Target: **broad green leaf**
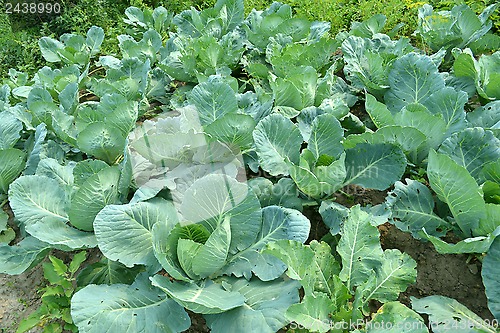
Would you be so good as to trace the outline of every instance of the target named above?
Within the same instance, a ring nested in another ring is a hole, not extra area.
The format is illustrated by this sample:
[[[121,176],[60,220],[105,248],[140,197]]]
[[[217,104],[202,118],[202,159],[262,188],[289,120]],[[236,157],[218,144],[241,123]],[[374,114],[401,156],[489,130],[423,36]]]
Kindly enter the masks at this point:
[[[22,176],[12,183],[9,190],[10,205],[17,219],[23,224],[28,225],[36,223],[45,218],[65,223],[69,220],[67,212],[69,207],[69,201],[67,195],[56,180],[43,176]]]
[[[426,142],[427,138],[424,134],[414,127],[390,125],[379,129],[375,132],[367,132],[360,134],[349,135],[343,142],[344,147],[349,148],[353,148],[359,143],[369,143],[373,144],[380,143],[390,143],[398,146],[408,155],[411,160],[417,160],[417,153],[420,147]]]
[[[383,303],[397,300],[400,293],[405,291],[407,287],[416,281],[417,275],[417,264],[408,254],[403,253],[396,249],[390,249],[384,251],[381,261],[381,266],[375,268],[375,274],[371,275],[366,282],[360,286],[362,303],[367,307],[363,310],[369,313],[367,306],[370,299],[375,299]]]
[[[349,32],[351,35],[361,37],[372,38],[376,34],[381,32],[384,27],[386,23],[386,16],[381,14],[377,14],[362,22],[355,21],[351,23],[351,28]]]
[[[190,223],[204,222],[212,231],[223,221],[225,216],[230,216],[231,220],[231,235],[232,239],[230,251],[233,253],[246,248],[254,242],[261,227],[260,219],[261,217],[261,210],[258,199],[248,186],[226,175],[218,174],[211,174],[195,181],[186,191],[179,209],[183,218]]]
[[[474,230],[478,227],[479,220],[485,216],[485,203],[480,189],[473,177],[468,173],[466,169],[455,162],[449,157],[431,150],[428,163],[427,172],[430,184],[432,188],[443,202],[447,203],[456,222],[462,231],[466,236],[470,236]],[[460,182],[455,181],[460,178]]]
[[[193,272],[202,278],[205,278],[221,269],[224,265],[228,256],[231,239],[230,223],[229,225],[230,218],[226,217],[222,223],[214,230],[206,242],[201,247],[193,259]]]
[[[50,250],[50,245],[40,241],[34,237],[28,236],[16,245],[10,246],[4,243],[0,243],[0,259],[2,263],[0,266],[0,274],[18,275],[33,267],[43,259]]]
[[[343,152],[343,147],[341,142],[343,138],[343,130],[338,120],[333,115],[325,114],[315,118],[312,124],[311,135],[308,141],[308,148],[313,154],[316,160],[322,155],[327,155],[337,159]]]
[[[500,204],[486,203],[486,216],[479,221],[479,227],[473,232],[477,235],[484,236],[491,234],[500,226]]]
[[[40,240],[53,245],[57,247],[65,249],[63,250],[93,248],[97,246],[97,241],[93,233],[85,232],[72,227],[62,220],[50,216],[46,216],[30,224],[26,225],[26,231]]]
[[[230,31],[234,29],[240,25],[243,21],[244,17],[244,6],[243,1],[239,0],[218,0],[214,6],[215,11],[220,11],[223,18],[225,29],[226,31]]]
[[[406,157],[400,148],[391,144],[373,144],[359,143],[354,148],[346,150],[346,157],[345,164],[347,172],[347,177],[343,184],[356,184],[368,188],[372,188],[380,190],[385,190],[402,177],[406,167]]]
[[[196,242],[190,239],[186,239],[180,238],[177,242],[177,257],[180,264],[183,270],[191,279],[196,280],[202,279],[194,272],[193,267],[193,262],[195,257],[201,248],[202,244]]]
[[[496,233],[490,234],[486,236],[480,236],[472,238],[467,238],[457,243],[453,244],[448,243],[434,236],[428,235],[424,229],[423,234],[425,235],[422,237],[432,242],[437,252],[443,254],[452,254],[473,253],[477,253],[479,254],[488,252],[488,250],[498,234],[500,234],[500,231]]]
[[[291,305],[286,312],[287,319],[300,325],[312,332],[328,332],[331,328],[331,313],[335,313],[336,308],[327,295],[319,293],[318,295],[314,296],[307,295],[303,298],[301,303]]]
[[[345,153],[342,154],[338,160],[332,161],[331,157],[327,155],[321,155],[320,160],[316,163],[313,155],[309,150],[305,149],[301,155],[299,166],[291,165],[290,170],[290,174],[299,189],[306,194],[314,198],[319,198],[322,194],[329,195],[341,188],[346,176],[345,157]]]
[[[248,279],[252,276],[252,272],[263,281],[267,281],[275,279],[285,271],[286,267],[283,263],[276,258],[259,252],[270,242],[278,240],[293,240],[304,243],[309,236],[310,226],[310,221],[298,211],[291,209],[274,206],[269,206],[262,209],[262,226],[257,238],[251,246],[237,253],[229,259],[228,263],[222,271],[226,274],[233,274],[238,277],[243,276]]]
[[[91,57],[96,55],[99,51],[101,45],[104,39],[104,30],[99,27],[93,26],[87,31],[86,42],[86,43],[90,50],[89,51]]]
[[[388,77],[390,88],[385,95],[385,101],[388,108],[392,113],[399,112],[405,106],[409,104],[416,103],[424,104],[430,97],[433,93],[438,92],[444,88],[445,83],[436,66],[428,56],[422,55],[415,53],[410,53],[395,60]]]
[[[171,229],[177,222],[175,219],[174,210],[171,203],[153,202],[140,202],[135,204],[119,205],[111,205],[107,206],[98,213],[94,222],[94,229],[98,242],[99,248],[108,259],[121,262],[128,267],[139,264],[143,264],[147,266],[156,267],[158,264],[153,252],[151,231],[155,223],[162,223],[168,225]]]
[[[178,243],[184,228],[177,224],[173,229],[168,223],[157,223],[153,225],[152,232],[152,243],[154,254],[158,261],[161,265],[171,277],[179,281],[191,282],[191,278],[184,269],[183,265],[181,265],[180,260],[177,255],[178,251]],[[205,227],[203,233],[209,233]],[[197,224],[187,225],[186,227],[195,226]],[[205,234],[204,236],[205,240],[207,237]]]
[[[488,307],[493,315],[497,320],[500,320],[500,297],[499,293],[500,289],[500,238],[496,238],[483,261],[482,271],[481,273],[486,291],[486,295],[488,299]]]
[[[81,333],[115,332],[132,333],[141,332],[148,333],[181,332],[189,328],[191,322],[185,310],[158,288],[152,287],[144,276],[141,281],[137,281],[130,286],[122,284],[104,285],[89,285],[74,294],[71,301],[71,317]]]
[[[427,108],[420,104],[411,104],[404,107],[401,112],[397,113],[394,118],[397,125],[405,127],[412,127],[423,133],[428,138],[423,152],[426,158],[430,148],[436,149],[442,142],[445,137],[446,125],[443,119],[436,115],[432,115]]]
[[[9,189],[9,185],[20,175],[25,166],[26,156],[25,152],[14,148],[10,148],[2,151],[0,148],[0,193],[7,193]]]
[[[374,274],[374,269],[380,265],[383,257],[383,252],[380,245],[379,234],[377,227],[371,225],[369,221],[373,218],[367,213],[362,211],[359,205],[350,209],[349,215],[341,229],[341,238],[337,246],[337,251],[342,259],[342,269],[339,276],[342,280],[346,282],[349,290],[352,290],[355,286],[359,286],[370,278]]]
[[[20,133],[23,129],[23,125],[21,121],[16,118],[12,113],[4,112],[0,113],[2,121],[0,124],[0,150],[4,150],[8,149],[13,148],[17,141],[21,138]]]
[[[255,278],[248,281],[244,279],[236,279],[232,278],[225,281],[229,290],[240,293],[245,299],[244,305],[238,307],[228,311],[218,314],[205,315],[208,325],[213,333],[229,333],[242,331],[247,332],[253,332],[274,333],[290,322],[285,316],[285,312],[289,306],[299,301],[299,297],[298,293],[299,285],[297,282],[283,279],[278,279],[268,282],[263,282]]]
[[[469,125],[469,127],[482,127],[485,129],[500,129],[500,100],[496,100],[498,101],[493,101],[485,105],[474,110],[473,112],[467,113],[466,117]]]
[[[90,231],[94,228],[93,224],[96,216],[105,206],[118,203],[118,182],[120,175],[120,170],[116,167],[108,167],[89,177],[79,188],[72,198],[69,213],[70,223],[75,227],[86,231]]]
[[[424,228],[429,234],[440,237],[445,235],[446,231],[450,228],[449,223],[442,219],[434,213],[435,203],[430,191],[426,186],[419,182],[410,179],[406,179],[406,184],[399,181],[395,183],[395,187],[393,191],[389,192],[386,201],[386,205],[392,211],[391,221],[400,229],[404,231],[408,231],[412,233],[413,237],[420,238],[419,232]]]
[[[495,333],[496,329],[490,326],[481,318],[462,304],[453,299],[447,297],[434,295],[436,296],[430,296],[419,299],[411,296],[412,308],[417,312],[429,315],[430,324],[434,333],[440,333],[449,332],[450,327],[461,333]]]
[[[375,97],[367,93],[365,95],[365,107],[366,111],[369,115],[374,124],[379,128],[386,126],[395,125],[395,123],[392,115],[385,104],[377,101]]]
[[[459,50],[454,48],[453,53],[455,57],[455,61],[453,66],[454,72],[457,77],[465,77],[474,80],[478,94],[483,98],[491,100],[498,99],[500,96],[500,86],[498,83],[499,76],[498,71],[500,67],[500,52],[498,51],[490,55],[483,54],[478,60],[476,60],[470,49]]]
[[[193,282],[187,282],[171,281],[166,277],[159,275],[154,275],[151,279],[153,285],[161,289],[182,306],[191,311],[204,314],[212,314],[221,313],[244,305],[246,300],[243,295],[236,291],[225,290],[220,284],[214,283],[210,280],[202,280],[199,285]]]
[[[205,132],[219,141],[241,149],[249,149],[253,144],[252,132],[256,124],[254,120],[251,116],[243,114],[238,114],[226,114],[221,118],[216,120],[212,123],[204,128]]]
[[[43,123],[47,125],[50,128],[52,124],[52,115],[58,111],[59,109],[53,101],[53,99],[49,92],[45,89],[40,87],[34,87],[30,92],[27,101],[28,110],[29,110],[33,117],[32,123],[37,126]]]
[[[73,170],[73,176],[75,185],[79,187],[83,185],[90,177],[100,172],[100,171],[109,167],[105,162],[98,160],[87,159],[77,163]]]
[[[332,235],[336,235],[340,233],[340,230],[342,225],[349,214],[350,209],[338,203],[330,201],[323,200],[319,208],[319,212],[322,218],[323,223],[330,228],[330,232]]]
[[[463,130],[466,126],[464,105],[468,102],[468,97],[466,93],[462,91],[457,91],[450,87],[446,87],[436,91],[427,99],[422,101],[414,101],[420,103],[427,107],[427,108],[431,113],[436,115],[443,119],[445,123],[448,135]]]
[[[425,322],[417,313],[399,302],[390,302],[384,304],[376,313],[371,321],[367,322],[364,332],[369,333],[428,333],[429,331]]]
[[[132,268],[128,268],[116,261],[109,260],[105,257],[98,262],[88,265],[77,274],[77,285],[81,287],[92,284],[98,285],[103,284],[111,285],[116,284],[132,284],[138,274],[143,270],[143,266],[135,266]]]
[[[221,82],[206,82],[198,84],[188,95],[188,101],[195,106],[198,112],[200,121],[202,125],[208,125],[212,123],[216,120],[229,113],[236,113],[238,110],[238,103],[234,92],[228,84]]]
[[[282,174],[289,175],[289,163],[298,164],[300,155],[299,153],[300,147],[303,141],[299,129],[288,119],[281,115],[276,114],[272,114],[260,121],[257,125],[253,133],[257,153],[261,167],[274,176]]]
[[[103,122],[96,122],[89,125],[82,131],[78,134],[77,141],[78,147],[84,152],[90,155],[92,155],[110,164],[114,164],[116,160],[123,152],[125,145],[125,138],[118,128]]]
[[[276,106],[284,106],[291,107],[297,110],[301,110],[307,107],[314,105],[317,80],[318,75],[313,67],[309,66],[304,66],[300,67],[291,67],[287,72],[285,77],[278,77],[270,73],[269,80]]]
[[[38,43],[43,57],[44,57],[46,61],[51,62],[57,62],[61,61],[60,54],[59,56],[59,51],[64,48],[64,44],[54,39],[47,37],[42,37],[39,41]]]
[[[331,254],[331,249],[326,243],[314,241],[308,245],[304,245],[299,242],[287,240],[280,240],[268,244],[262,252],[275,256],[284,262],[287,266],[286,275],[292,279],[299,281],[304,289],[305,295],[315,296],[322,292],[332,299],[330,302],[335,305],[336,302],[340,303],[350,298],[349,291],[343,287],[341,289],[337,282],[337,276],[340,271],[340,267]],[[344,298],[340,297],[343,292]]]
[[[62,187],[66,186],[69,190],[74,184],[73,170],[76,164],[75,162],[70,162],[66,165],[62,165],[56,160],[52,158],[43,158],[39,163],[36,171],[36,175],[45,176],[57,180]]]
[[[299,194],[298,189],[293,180],[288,178],[280,178],[277,183],[273,184],[272,180],[262,177],[256,177],[248,180],[247,183],[252,189],[252,191],[258,198],[262,207],[274,205],[295,209],[302,211],[302,201],[298,196]]]
[[[407,39],[401,39],[397,41],[392,41],[389,36],[382,34],[377,34],[370,38],[363,38],[355,36],[350,36],[343,41],[342,46],[342,50],[346,64],[344,68],[345,77],[349,79],[356,88],[365,89],[371,94],[375,95],[377,98],[381,98],[389,86],[389,73],[396,59],[413,50]]]
[[[474,128],[468,128],[454,134],[446,139],[439,148],[438,153],[445,154],[450,157],[458,164],[466,168],[470,175],[474,177],[478,183],[482,183],[480,175],[484,165],[491,161],[498,161],[500,158],[500,139],[496,138],[492,132],[479,127]]]

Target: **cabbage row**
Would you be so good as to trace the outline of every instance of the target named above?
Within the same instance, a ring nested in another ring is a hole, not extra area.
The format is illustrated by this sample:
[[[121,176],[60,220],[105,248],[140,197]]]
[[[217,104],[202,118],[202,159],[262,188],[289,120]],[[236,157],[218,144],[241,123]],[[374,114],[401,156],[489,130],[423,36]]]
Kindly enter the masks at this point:
[[[384,35],[385,16],[377,15],[332,38],[329,24],[293,17],[291,7],[276,2],[264,11],[253,10],[245,19],[242,0],[218,0],[214,8],[198,11],[194,8],[175,15],[160,7],[152,11],[129,7],[125,14],[129,29],[118,37],[121,55],[99,55],[105,32],[93,26],[86,35],[64,34],[58,40],[44,36],[38,43],[44,58],[54,66],[41,68],[33,78],[12,68],[0,91],[0,201],[9,202],[16,225],[8,224],[7,213],[0,213],[0,273],[19,274],[37,265],[51,249],[66,251],[98,248],[101,260],[84,268],[78,275],[79,290],[72,298],[71,315],[80,332],[182,332],[192,325],[187,310],[203,315],[212,332],[276,332],[287,325],[313,332],[390,332],[430,332],[420,314],[427,314],[433,331],[496,332],[496,328],[453,299],[437,295],[412,300],[411,308],[398,301],[399,294],[415,281],[417,262],[397,249],[382,250],[378,226],[388,221],[419,240],[432,242],[439,253],[466,253],[483,255],[482,275],[491,313],[500,321],[500,170],[500,52],[474,53],[468,46],[486,41],[492,23],[487,19],[499,6],[493,4],[477,17],[467,6],[457,6],[448,12],[435,12],[428,4],[420,9],[418,35],[428,47],[427,53],[414,47],[407,38],[395,39],[396,30]],[[334,201],[335,194],[349,185],[388,192],[384,204],[346,207]],[[317,211],[330,232],[324,240],[310,240],[311,222],[304,207]],[[461,240],[453,245],[442,240],[450,231]],[[374,315],[373,304],[382,304]]]

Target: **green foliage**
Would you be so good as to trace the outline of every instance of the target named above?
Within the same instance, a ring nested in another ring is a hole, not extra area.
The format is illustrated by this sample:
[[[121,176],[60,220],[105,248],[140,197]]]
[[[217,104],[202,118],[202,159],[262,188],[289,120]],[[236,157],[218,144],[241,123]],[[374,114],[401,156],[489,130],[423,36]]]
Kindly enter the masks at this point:
[[[51,248],[66,251],[99,247],[102,260],[83,269],[76,282],[83,288],[61,306],[82,333],[106,331],[154,332],[186,330],[191,325],[187,310],[203,315],[213,333],[244,331],[275,332],[293,321],[313,331],[327,332],[333,322],[351,323],[369,317],[371,321],[348,329],[354,332],[377,332],[375,324],[388,320],[394,325],[408,320],[421,325],[422,317],[395,300],[416,279],[415,260],[398,250],[382,250],[377,226],[388,221],[418,238],[429,239],[440,253],[496,252],[499,229],[500,168],[498,93],[498,53],[477,57],[469,50],[458,50],[490,30],[485,14],[478,17],[465,7],[454,7],[451,12],[462,24],[467,22],[458,11],[476,19],[477,37],[465,26],[425,30],[422,23],[420,33],[436,52],[430,54],[413,46],[409,38],[394,39],[400,26],[380,13],[363,22],[350,22],[359,16],[348,15],[354,4],[333,10],[345,10],[339,23],[313,21],[293,14],[315,3],[271,4],[267,9],[245,12],[243,0],[218,0],[212,8],[192,7],[177,14],[164,7],[148,8],[149,3],[133,0],[122,23],[113,26],[120,33],[113,47],[109,27],[86,26],[86,20],[95,20],[67,2],[73,16],[54,18],[78,25],[81,30],[38,40],[42,55],[49,65],[29,74],[13,70],[0,90],[0,187],[3,202],[7,194],[20,234],[18,244],[0,244],[1,273],[18,274],[38,263]],[[346,185],[385,191],[391,189],[384,203],[374,206],[347,208],[333,201]],[[335,238],[329,245],[311,240],[311,221],[321,224],[319,216]],[[497,311],[494,293],[497,280],[489,278],[489,306]],[[55,273],[59,268],[66,280],[75,278],[64,265],[51,258]],[[451,230],[461,241],[450,245],[440,238]],[[418,179],[399,182],[407,170],[419,170]],[[370,317],[372,300],[384,303],[377,314]],[[490,276],[496,259],[488,255],[485,275]],[[0,231],[8,230],[3,216]],[[331,29],[341,32],[332,39]],[[451,54],[457,57],[451,69]],[[50,282],[58,281],[47,273]],[[425,333],[426,327],[413,330]]]
[[[67,331],[78,332],[78,329],[73,322],[70,311],[71,299],[76,290],[75,276],[80,267],[87,257],[87,253],[83,251],[74,255],[68,266],[61,260],[54,256],[49,255],[50,262],[43,263],[44,276],[49,284],[38,291],[41,295],[41,304],[39,308],[32,313],[25,319],[21,321],[16,332],[21,333],[25,332],[36,326],[42,327],[44,333],[51,333]]]

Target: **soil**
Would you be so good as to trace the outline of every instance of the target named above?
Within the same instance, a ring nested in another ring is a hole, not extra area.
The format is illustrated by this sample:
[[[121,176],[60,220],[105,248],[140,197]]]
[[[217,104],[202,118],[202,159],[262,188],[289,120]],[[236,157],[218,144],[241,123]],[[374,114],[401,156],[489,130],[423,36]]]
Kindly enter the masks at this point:
[[[494,319],[488,308],[481,276],[481,262],[474,257],[466,255],[443,255],[436,252],[432,244],[416,240],[409,234],[399,230],[390,223],[379,226],[381,241],[383,249],[396,248],[408,254],[417,261],[417,281],[402,293],[399,300],[406,305],[411,306],[410,296],[419,298],[432,295],[441,295],[456,299],[484,319]],[[37,308],[40,302],[36,291],[43,282],[43,273],[40,265],[31,271],[17,276],[0,275],[0,333],[14,333],[21,318],[24,318]],[[351,186],[343,189],[344,194],[336,194],[335,201],[349,207],[355,204],[365,205],[370,204],[375,205],[384,201],[387,191],[366,190],[355,186]],[[322,223],[319,214],[313,209],[308,208],[303,211],[310,219],[312,223],[311,232],[311,239],[319,239],[329,231]],[[193,324],[186,333],[210,333],[203,316],[189,312]],[[41,329],[28,331],[31,333],[39,333]]]
[[[36,310],[41,303],[39,296],[36,289],[40,289],[43,282],[43,271],[40,264],[32,270],[16,276],[11,276],[3,274],[0,275],[0,333],[14,333],[18,326],[20,320],[27,317],[31,313]],[[39,328],[35,328],[27,332],[38,333],[43,330]]]

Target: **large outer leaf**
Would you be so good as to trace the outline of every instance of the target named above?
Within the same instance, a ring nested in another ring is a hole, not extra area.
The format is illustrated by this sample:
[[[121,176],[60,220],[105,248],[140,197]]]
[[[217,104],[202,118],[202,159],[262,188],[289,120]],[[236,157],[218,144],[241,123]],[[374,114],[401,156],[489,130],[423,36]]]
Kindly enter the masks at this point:
[[[131,286],[122,284],[104,285],[90,285],[82,289],[73,295],[71,303],[71,317],[81,333],[99,333],[106,332],[135,333],[139,332],[146,333],[167,333],[181,332],[189,328],[191,323],[188,314],[174,301],[168,298],[166,294],[160,290],[151,286],[149,282],[143,276],[144,281],[137,281]]]
[[[239,293],[245,297],[245,303],[244,305],[223,313],[205,316],[208,325],[213,333],[253,332],[272,333],[276,332],[285,325],[290,322],[285,316],[285,312],[289,306],[299,301],[298,290],[300,286],[298,282],[294,281],[279,279],[268,282],[263,282],[255,278],[248,281],[244,279],[234,279],[228,279],[230,291]]]
[[[423,227],[429,234],[437,236],[444,236],[448,227],[449,229],[449,223],[442,219],[433,212],[435,206],[435,202],[429,189],[421,183],[410,179],[406,179],[406,184],[396,181],[394,190],[388,193],[386,200],[386,204],[392,213],[391,220],[398,228],[404,231],[410,231],[415,238],[420,238],[419,234]]]
[[[46,125],[43,123],[36,127],[34,138],[34,143],[32,148],[28,156],[26,164],[26,168],[23,175],[34,175],[41,157],[42,147],[43,149],[43,144],[47,134],[47,130]]]
[[[301,110],[307,107],[314,105],[317,81],[318,76],[315,69],[310,66],[305,66],[297,67],[291,66],[287,69],[287,73],[285,77],[277,77],[271,73],[269,77],[269,83],[271,87],[276,106],[284,106],[291,107],[297,110]]]
[[[234,29],[240,25],[243,21],[244,17],[244,8],[243,1],[239,0],[218,0],[214,7],[218,11],[224,10],[225,16],[224,18],[225,28],[226,31],[230,31]]]
[[[97,214],[94,223],[94,228],[99,247],[106,257],[112,260],[118,261],[131,268],[134,264],[141,264],[154,267],[159,266],[153,252],[151,231],[155,223],[161,223],[169,225],[171,229],[177,222],[175,218],[175,212],[171,203],[158,203],[140,202],[135,204],[121,205],[111,205],[107,206]]]
[[[14,275],[20,274],[34,266],[43,259],[50,249],[50,245],[39,240],[33,237],[28,236],[16,245],[10,246],[4,243],[0,243],[0,273]]]
[[[328,332],[331,328],[331,314],[337,310],[335,306],[326,294],[320,293],[314,296],[307,295],[303,298],[301,303],[291,305],[286,312],[286,317],[290,320],[304,327],[310,332],[318,332],[323,333]]]
[[[56,221],[67,222],[68,218],[67,212],[69,203],[66,193],[60,188],[59,184],[56,180],[43,176],[24,176],[19,178],[11,184],[9,192],[10,202],[11,207],[17,219],[23,224],[28,225],[38,222],[44,218],[48,218]]]
[[[289,161],[297,165],[299,161],[299,153],[300,147],[303,141],[299,130],[290,120],[279,114],[273,114],[266,117],[259,122],[254,130],[253,135],[256,147],[256,151],[262,168],[274,176],[282,174],[289,175]]]
[[[103,122],[96,122],[87,126],[84,130],[80,132],[77,138],[78,147],[84,152],[94,156],[110,164],[114,164],[117,158],[121,155],[124,150],[125,144],[125,138],[118,128]]]
[[[82,230],[90,231],[93,230],[93,223],[96,216],[106,205],[118,203],[118,182],[120,175],[120,170],[116,167],[109,167],[88,178],[80,187],[71,200],[71,207],[69,211],[69,218],[72,225]]]
[[[235,93],[228,84],[221,82],[204,82],[195,87],[188,96],[188,101],[192,104],[196,106],[201,124],[206,125],[213,123],[214,121],[228,113],[236,113],[238,109],[238,105]]]
[[[253,142],[252,132],[256,125],[254,120],[250,115],[236,114],[226,114],[221,118],[216,120],[212,123],[204,128],[205,132],[221,142],[242,149],[247,149],[252,146]]]
[[[482,272],[483,283],[485,287],[486,291],[486,295],[488,299],[488,306],[491,312],[497,320],[500,320],[500,238],[497,237],[491,246],[486,256],[483,261]]]
[[[430,296],[419,299],[411,296],[412,307],[416,312],[428,314],[431,327],[434,333],[441,333],[450,332],[450,329],[462,333],[495,333],[496,331],[493,327],[489,326],[477,315],[460,303],[453,299],[442,296]]]
[[[186,282],[170,281],[168,278],[161,275],[156,275],[150,278],[154,286],[158,287],[167,293],[171,297],[184,307],[196,313],[209,314],[213,314],[225,312],[238,307],[244,305],[246,298],[237,291],[226,291],[220,284],[214,283],[210,280],[204,280],[198,285],[193,282]]]
[[[61,247],[66,250],[73,249],[92,248],[98,245],[94,233],[84,232],[72,227],[63,220],[56,219],[50,216],[48,216],[26,226],[26,231],[35,237],[42,241],[55,245],[60,248]]]
[[[110,260],[104,257],[99,261],[87,266],[78,273],[77,278],[77,286],[86,286],[90,284],[105,284],[109,285],[116,284],[132,284],[138,274],[143,270],[143,266],[135,266],[132,268],[128,268],[119,262]]]
[[[491,161],[496,161],[500,159],[500,139],[496,138],[491,131],[485,131],[483,128],[478,127],[474,128],[469,128],[455,134],[445,140],[437,152],[442,153],[447,155],[453,159],[456,163],[466,168],[473,177],[481,184],[480,173],[485,164]]]
[[[380,245],[378,228],[370,224],[371,216],[367,213],[361,210],[360,206],[358,205],[352,208],[341,230],[341,238],[337,246],[337,251],[342,259],[342,269],[339,276],[342,280],[346,282],[349,290],[356,286],[358,286],[367,280],[372,276],[375,267],[379,266],[383,256],[383,252]]]
[[[398,125],[411,127],[415,128],[424,134],[427,138],[426,146],[424,152],[423,152],[426,158],[430,148],[436,149],[442,142],[445,137],[446,129],[446,125],[444,121],[440,116],[431,114],[429,110],[424,106],[420,104],[413,104],[403,107],[402,111],[395,115],[394,119]]]
[[[36,172],[37,175],[46,176],[50,178],[56,179],[61,186],[66,188],[71,191],[73,186],[74,182],[73,170],[76,165],[76,162],[70,162],[66,165],[62,165],[56,160],[52,158],[46,158],[42,159],[38,165]]]
[[[394,113],[399,111],[405,106],[412,103],[423,103],[427,101],[432,94],[444,88],[445,83],[436,66],[432,61],[430,57],[413,53],[409,53],[396,60],[393,65],[388,77],[389,81],[390,89],[385,95],[385,101],[390,111]]]
[[[13,148],[4,150],[0,150],[0,193],[8,193],[9,185],[17,178],[24,168],[25,165],[26,155],[23,151]]]
[[[337,305],[347,300],[351,297],[348,290],[340,284],[337,284],[338,276],[340,269],[339,265],[335,260],[331,253],[331,249],[326,243],[313,241],[308,245],[304,245],[300,242],[285,240],[280,240],[268,244],[262,252],[275,256],[284,262],[287,266],[286,275],[292,279],[298,280],[302,285],[305,295],[314,296],[321,294],[325,294],[329,297],[332,304]]]
[[[424,238],[432,242],[437,252],[443,254],[451,254],[474,253],[480,254],[482,253],[486,253],[495,239],[500,233],[500,228],[498,231],[493,233],[486,236],[482,236],[471,238],[466,238],[466,239],[453,244],[447,243],[439,238],[429,235],[423,230]]]
[[[457,91],[450,87],[446,87],[434,92],[428,99],[420,102],[427,107],[430,112],[437,115],[443,119],[446,125],[447,134],[458,132],[466,127],[465,115],[464,105],[468,102],[468,97],[466,93],[462,91]]]
[[[295,165],[291,165],[290,170],[291,177],[297,185],[300,190],[313,198],[320,198],[322,194],[330,195],[342,187],[346,176],[345,157],[345,153],[342,154],[339,159],[330,163],[330,157],[326,155],[321,156],[328,161],[329,165],[319,165],[315,167],[316,162],[312,153],[308,150],[303,150],[300,158],[300,162],[299,166]]]
[[[230,218],[226,217],[222,223],[214,230],[206,242],[200,248],[193,260],[193,272],[203,278],[204,278],[216,272],[224,266],[228,255],[231,238],[230,223],[229,225]]]
[[[13,148],[16,143],[20,138],[20,132],[23,128],[22,122],[10,113],[6,112],[1,112],[0,116],[2,120],[0,124],[0,150],[4,150],[6,149]]]
[[[431,150],[428,163],[427,171],[430,184],[432,188],[441,200],[448,204],[451,212],[462,232],[467,236],[472,235],[472,231],[478,227],[479,220],[485,216],[485,204],[479,187],[473,177],[469,174],[465,168],[457,164],[449,157]]]
[[[275,279],[285,271],[286,267],[281,261],[272,256],[260,253],[260,250],[269,242],[282,239],[293,240],[304,243],[309,235],[310,227],[310,223],[308,219],[298,211],[291,209],[274,206],[269,206],[262,209],[262,228],[255,243],[246,249],[237,253],[229,259],[228,263],[224,269],[224,273],[228,274],[233,274],[238,277],[244,276],[248,279],[252,276],[252,271],[262,280],[267,281]]]
[[[371,321],[366,324],[366,328],[364,332],[369,333],[425,333],[429,332],[427,326],[422,318],[417,313],[398,302],[390,302],[383,305],[376,313]]]
[[[496,100],[498,101],[493,101],[481,107],[474,110],[473,112],[467,113],[466,117],[470,127],[482,127],[485,129],[500,129],[500,100]]]
[[[368,188],[372,188],[380,190],[385,190],[402,177],[406,166],[406,157],[400,148],[391,144],[375,144],[359,143],[354,148],[346,150],[346,159],[345,163],[347,172],[347,176],[344,184],[356,184]]]
[[[391,113],[385,104],[377,101],[375,97],[367,93],[365,95],[365,108],[370,117],[373,122],[377,127],[377,128],[381,128],[385,126],[395,125],[395,123]]]
[[[358,288],[362,290],[361,295],[362,302],[367,305],[368,300],[375,299],[383,303],[397,300],[400,293],[406,290],[408,286],[416,281],[417,273],[416,267],[417,263],[407,253],[401,253],[397,248],[384,251],[381,265],[375,269],[375,274],[369,277],[368,281]]]
[[[333,115],[325,114],[315,118],[312,124],[311,133],[308,143],[308,148],[313,154],[316,160],[322,155],[327,155],[337,159],[344,150],[341,142],[343,138],[343,130],[338,120]]]

